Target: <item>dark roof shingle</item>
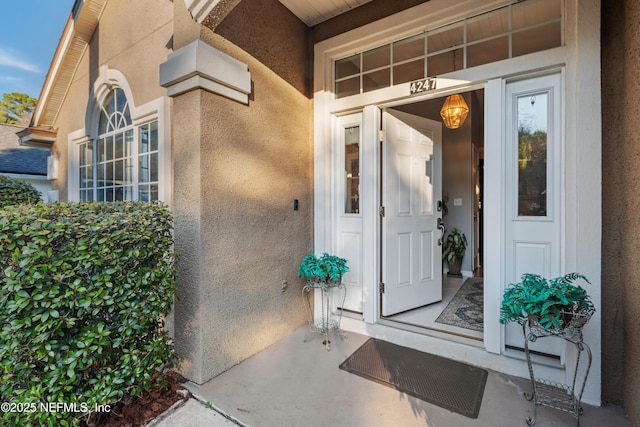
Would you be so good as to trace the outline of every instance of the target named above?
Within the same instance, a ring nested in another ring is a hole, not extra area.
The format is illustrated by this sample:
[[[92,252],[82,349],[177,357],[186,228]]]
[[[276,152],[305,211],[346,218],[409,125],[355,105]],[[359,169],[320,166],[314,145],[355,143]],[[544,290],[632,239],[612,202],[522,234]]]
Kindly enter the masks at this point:
[[[0,173],[39,175],[47,175],[47,157],[51,154],[49,149],[20,146],[18,140],[16,133],[25,128],[6,124],[0,124]]]

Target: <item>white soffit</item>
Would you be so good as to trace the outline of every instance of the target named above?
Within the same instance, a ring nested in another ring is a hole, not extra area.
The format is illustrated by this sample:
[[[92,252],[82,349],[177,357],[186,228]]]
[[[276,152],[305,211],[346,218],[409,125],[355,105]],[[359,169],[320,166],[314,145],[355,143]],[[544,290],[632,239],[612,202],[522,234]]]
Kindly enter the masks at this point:
[[[301,20],[310,27],[362,5],[373,0],[278,0]]]

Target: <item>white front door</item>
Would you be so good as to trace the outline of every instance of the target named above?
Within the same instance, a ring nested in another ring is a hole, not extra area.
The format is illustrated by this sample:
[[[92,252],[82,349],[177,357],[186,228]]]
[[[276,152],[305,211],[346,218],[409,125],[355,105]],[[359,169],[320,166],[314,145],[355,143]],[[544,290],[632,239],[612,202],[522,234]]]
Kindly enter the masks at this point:
[[[382,297],[382,316],[388,316],[442,300],[442,248],[439,243],[438,219],[443,214],[436,209],[441,196],[442,151],[441,146],[441,123],[406,113],[388,109],[383,112],[383,125],[385,136],[382,145],[382,203],[385,212],[382,218],[382,275],[384,286]]]

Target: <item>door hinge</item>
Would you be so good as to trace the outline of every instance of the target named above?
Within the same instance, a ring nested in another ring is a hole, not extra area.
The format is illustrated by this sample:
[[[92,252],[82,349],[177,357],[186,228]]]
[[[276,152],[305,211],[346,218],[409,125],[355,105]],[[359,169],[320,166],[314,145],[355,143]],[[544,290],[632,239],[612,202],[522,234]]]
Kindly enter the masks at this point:
[[[385,208],[384,206],[380,206],[379,209],[379,216],[381,217],[385,217]]]
[[[385,138],[385,131],[383,130],[379,130],[379,142],[383,142]]]
[[[384,282],[380,282],[379,285],[379,292],[380,294],[384,294],[385,292],[385,284]]]

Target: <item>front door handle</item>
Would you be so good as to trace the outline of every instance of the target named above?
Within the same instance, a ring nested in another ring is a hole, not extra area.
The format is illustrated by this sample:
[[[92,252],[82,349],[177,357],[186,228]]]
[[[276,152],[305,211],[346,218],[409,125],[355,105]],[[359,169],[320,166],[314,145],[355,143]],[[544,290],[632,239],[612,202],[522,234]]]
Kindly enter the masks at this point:
[[[437,228],[440,229],[441,233],[441,235],[439,239],[438,240],[438,245],[441,246],[442,246],[443,242],[443,239],[445,231],[445,226],[443,221],[442,218],[438,218],[437,221]]]

